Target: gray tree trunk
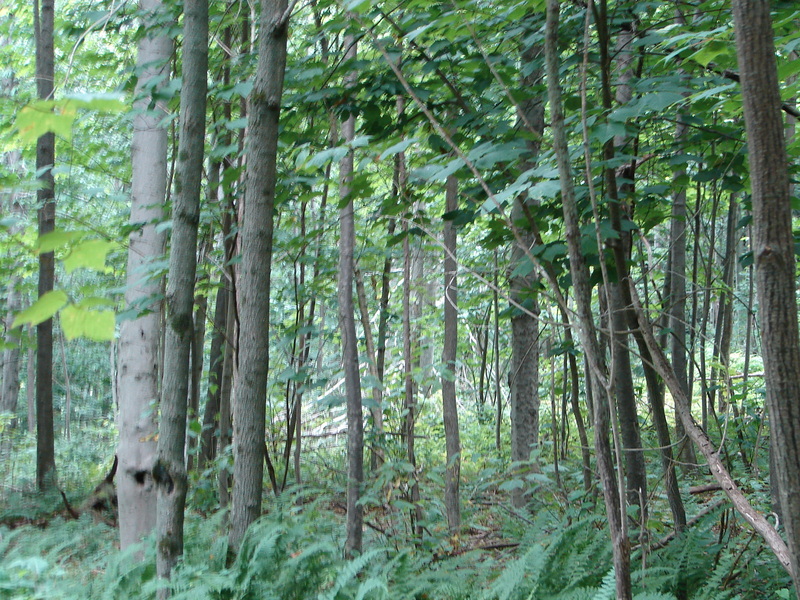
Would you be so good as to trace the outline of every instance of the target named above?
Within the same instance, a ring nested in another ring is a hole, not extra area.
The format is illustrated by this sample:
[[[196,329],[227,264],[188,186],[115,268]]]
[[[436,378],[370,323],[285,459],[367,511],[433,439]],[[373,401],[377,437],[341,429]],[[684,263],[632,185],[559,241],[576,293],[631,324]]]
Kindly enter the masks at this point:
[[[509,280],[512,317],[511,316],[512,350],[510,379],[511,429],[511,461],[524,464],[530,460],[532,450],[537,447],[539,435],[539,352],[538,300],[535,288],[536,277],[530,262],[529,253],[536,240],[533,230],[535,225],[530,218],[536,207],[536,202],[526,196],[515,198],[511,215],[513,226],[519,229],[518,237],[512,245]],[[528,143],[528,156],[522,168],[528,169],[534,166],[538,158],[544,126],[544,104],[542,98],[534,97],[524,100],[518,110],[518,120],[533,140]],[[522,68],[530,70],[542,51],[541,45],[530,45],[522,51]],[[543,77],[541,69],[534,69],[520,79],[524,90],[534,89],[541,84]],[[513,489],[512,502],[517,509],[525,505],[527,486]],[[538,461],[531,467],[538,471]]]
[[[193,315],[197,254],[197,240],[204,147],[208,50],[208,0],[193,0],[185,4],[182,81],[180,112],[180,131],[173,203],[169,269],[166,293],[166,325],[164,345],[164,363],[157,457],[153,472],[157,490],[157,576],[162,579],[170,579],[172,570],[183,552],[183,529],[187,479],[185,456],[188,394],[190,375],[190,355],[195,333]],[[159,589],[159,598],[169,597],[169,589]]]
[[[13,320],[13,315],[21,309],[21,293],[15,288],[19,282],[17,277],[12,277],[9,286],[9,291],[7,299],[8,316],[6,322],[6,335],[5,342],[12,345],[3,352],[2,371],[2,388],[0,392],[0,412],[16,414],[20,387],[20,380],[21,328],[11,330],[10,326]],[[33,382],[29,381],[28,386]]]
[[[35,380],[35,353],[33,345],[33,336],[29,336],[29,345],[27,353],[26,388],[27,420],[27,431],[30,433],[34,431],[36,422],[35,409],[35,391],[33,383]]]
[[[124,549],[149,534],[155,526],[156,512],[156,494],[152,479],[156,450],[156,429],[154,417],[159,399],[159,351],[161,303],[157,298],[161,291],[161,284],[147,274],[149,264],[163,254],[164,238],[155,227],[162,219],[162,208],[166,195],[167,169],[167,130],[160,125],[166,115],[163,104],[157,103],[151,108],[151,93],[156,93],[166,82],[173,45],[165,31],[156,29],[152,35],[143,36],[139,44],[137,64],[140,73],[136,88],[135,115],[133,125],[131,201],[130,224],[136,227],[129,240],[125,302],[127,309],[138,313],[136,318],[121,321],[118,348],[117,388],[119,404],[118,425],[119,433],[117,486],[119,509],[120,546]],[[160,17],[162,6],[161,0],[139,0],[144,28],[152,28]]]
[[[442,357],[444,368],[441,381],[446,452],[445,486],[444,497],[445,509],[449,530],[453,535],[460,529],[461,521],[459,486],[460,486],[461,452],[457,399],[456,394],[456,364],[458,341],[457,254],[457,231],[453,220],[446,220],[444,224],[444,343]],[[452,174],[446,180],[446,213],[452,213],[458,209],[458,179]]]
[[[340,163],[340,194],[342,204],[339,219],[340,223],[338,285],[339,318],[342,342],[342,356],[347,402],[347,453],[348,459],[347,482],[347,507],[345,557],[352,558],[362,552],[363,508],[358,502],[363,481],[363,424],[361,390],[353,299],[354,253],[355,236],[353,199],[351,193],[354,155],[351,149]],[[345,143],[350,143],[355,138],[355,116],[351,114],[342,124],[342,133]],[[345,60],[353,61],[356,57],[356,44],[352,36],[345,36],[346,49]],[[347,74],[347,84],[352,84],[355,74]]]
[[[754,236],[753,250],[759,303],[767,402],[770,415],[771,440],[795,591],[800,599],[800,436],[800,338],[797,319],[796,274],[789,181],[773,35],[769,3],[758,0],[734,0],[733,9],[747,137],[752,193]]]
[[[219,421],[220,398],[222,375],[224,362],[225,328],[227,317],[227,309],[228,289],[223,275],[217,290],[215,302],[212,337],[209,358],[208,391],[204,410],[203,421],[200,443],[200,452],[198,458],[198,470],[202,470],[211,463],[218,453],[215,443],[215,432],[218,428]]]
[[[249,102],[248,137],[246,143],[246,188],[240,233],[242,258],[237,286],[238,315],[240,319],[236,392],[233,398],[234,450],[233,502],[231,514],[229,541],[232,548],[237,551],[247,528],[260,515],[264,464],[267,372],[269,367],[269,314],[274,202],[277,174],[277,150],[281,101],[286,64],[286,49],[289,17],[286,0],[261,0],[259,31],[258,63]]]

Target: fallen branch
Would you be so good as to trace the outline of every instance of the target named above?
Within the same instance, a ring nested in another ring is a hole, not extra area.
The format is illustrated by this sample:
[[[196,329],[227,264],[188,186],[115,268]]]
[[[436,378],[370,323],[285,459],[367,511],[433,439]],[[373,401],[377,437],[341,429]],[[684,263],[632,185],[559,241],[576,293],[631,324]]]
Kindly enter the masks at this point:
[[[656,339],[641,303],[633,279],[630,284],[631,298],[641,332],[651,353],[654,367],[664,381],[674,400],[676,411],[688,435],[703,455],[710,469],[712,475],[733,505],[735,510],[744,518],[765,541],[789,575],[793,575],[788,547],[777,531],[762,514],[753,508],[721,460],[717,451],[707,434],[695,421],[689,407],[689,400],[673,369]]]

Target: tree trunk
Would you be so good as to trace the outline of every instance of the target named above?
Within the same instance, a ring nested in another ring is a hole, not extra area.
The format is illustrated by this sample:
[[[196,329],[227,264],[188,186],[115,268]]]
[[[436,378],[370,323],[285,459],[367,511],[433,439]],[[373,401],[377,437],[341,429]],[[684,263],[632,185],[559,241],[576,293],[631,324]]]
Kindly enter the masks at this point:
[[[43,491],[56,486],[56,472],[54,442],[53,393],[53,319],[51,318],[37,325],[36,399],[37,411],[37,468],[36,477],[38,488]],[[43,100],[52,100],[54,85],[54,0],[41,0],[41,12],[39,0],[34,0],[34,17],[36,40],[36,76],[38,97]],[[42,135],[37,141],[36,156],[36,169],[40,176],[40,187],[37,191],[39,237],[55,229],[55,195],[53,169],[55,161],[55,136],[53,132]],[[38,297],[42,296],[53,290],[55,270],[53,251],[39,254]]]
[[[224,359],[224,348],[226,335],[227,303],[229,291],[223,274],[217,290],[214,309],[213,330],[209,358],[208,391],[204,412],[198,461],[198,470],[202,470],[212,462],[218,453],[215,443],[215,432],[219,425],[220,397]]]
[[[125,306],[137,313],[136,318],[122,321],[118,346],[118,373],[117,386],[119,402],[118,493],[121,549],[125,548],[147,536],[155,526],[156,498],[152,477],[156,448],[156,430],[154,418],[159,397],[159,347],[161,320],[161,283],[146,275],[149,264],[163,254],[164,238],[155,226],[162,220],[162,205],[165,201],[167,176],[167,130],[160,124],[166,115],[163,105],[155,103],[153,110],[148,110],[153,95],[165,84],[172,50],[171,40],[164,30],[156,30],[153,35],[144,36],[139,44],[137,63],[140,74],[137,83],[132,151],[131,224],[136,227],[129,240]],[[143,26],[148,29],[156,26],[162,10],[161,0],[140,0]]]
[[[64,375],[65,398],[64,421],[64,435],[67,440],[71,440],[71,420],[72,398],[69,372],[67,365],[63,331],[59,334],[59,342],[63,375]]]
[[[444,343],[442,357],[444,368],[441,381],[446,454],[445,487],[444,504],[449,530],[453,535],[457,532],[461,524],[459,489],[461,464],[461,450],[455,380],[458,339],[457,259],[457,231],[453,220],[446,220],[444,224]],[[452,213],[458,209],[458,179],[452,174],[446,180],[446,213]]]
[[[412,260],[407,221],[403,223],[404,236],[403,243],[403,314],[402,318],[403,326],[404,404],[405,417],[403,427],[403,438],[406,448],[406,458],[411,467],[410,480],[410,491],[408,499],[415,506],[410,515],[412,535],[420,536],[422,532],[419,522],[421,518],[420,495],[418,477],[416,470],[415,439],[416,387],[413,375],[414,362],[413,355],[413,349],[416,339],[413,335],[411,308],[411,282]]]
[[[162,579],[170,579],[172,570],[183,552],[183,529],[187,479],[185,457],[188,395],[190,382],[190,356],[195,337],[193,314],[197,258],[197,240],[204,147],[208,52],[208,0],[194,0],[187,3],[184,10],[184,33],[179,145],[173,204],[168,283],[166,294],[166,325],[164,347],[164,364],[157,459],[152,472],[157,490],[157,576]],[[168,588],[160,588],[158,597],[165,598],[170,595]]]
[[[347,508],[345,554],[346,558],[353,558],[362,552],[363,508],[359,503],[361,488],[363,481],[363,424],[361,390],[352,285],[354,274],[354,248],[355,242],[354,209],[351,185],[352,184],[354,155],[352,148],[340,162],[340,193],[342,205],[339,218],[340,223],[338,285],[339,318],[342,342],[342,356],[347,403],[347,455],[348,459],[347,480]],[[351,143],[355,136],[355,116],[351,113],[342,124],[342,133],[345,143]],[[353,62],[356,57],[356,43],[353,36],[347,35],[344,42],[346,49],[345,60]],[[351,86],[355,79],[355,72],[346,75],[346,86]]]
[[[35,402],[35,387],[33,383],[35,380],[35,355],[33,335],[29,335],[29,345],[27,353],[26,388],[27,420],[27,431],[31,434],[34,430],[36,425]]]
[[[12,346],[3,351],[2,370],[2,388],[0,392],[0,412],[16,415],[20,385],[19,371],[20,373],[21,335],[21,329],[11,330],[10,326],[13,321],[13,315],[21,309],[21,293],[15,288],[19,281],[18,277],[12,277],[9,286],[7,301],[8,316],[6,322],[6,335],[5,342]],[[32,381],[29,380],[27,386],[31,386]],[[12,424],[17,420],[13,419]]]
[[[370,374],[375,380],[371,387],[372,393],[373,405],[370,409],[373,427],[372,436],[371,469],[375,469],[384,462],[384,456],[382,440],[384,436],[383,425],[382,388],[377,368],[377,361],[375,351],[375,346],[370,324],[366,293],[363,276],[360,270],[356,269],[354,275],[362,327],[364,333],[365,345]]]
[[[545,39],[547,82],[554,146],[558,162],[566,236],[576,307],[576,327],[587,360],[595,394],[593,407],[595,444],[598,469],[602,486],[612,543],[616,585],[617,600],[630,600],[632,596],[630,572],[630,545],[626,533],[625,517],[622,513],[619,492],[608,438],[611,384],[607,380],[602,363],[591,310],[591,290],[587,268],[581,247],[581,235],[575,198],[564,121],[558,63],[558,38],[559,0],[548,0]]]
[[[218,455],[225,455],[227,450],[231,443],[232,431],[232,399],[236,369],[236,349],[235,342],[238,338],[238,328],[236,320],[236,296],[232,288],[228,290],[224,353],[222,376],[220,386]],[[220,467],[218,481],[220,506],[224,507],[228,506],[230,499],[231,473],[227,467],[227,460]]]
[[[754,239],[753,249],[756,271],[767,401],[770,417],[771,441],[795,589],[800,599],[800,472],[797,467],[800,462],[800,338],[797,319],[796,275],[788,167],[780,108],[781,104],[769,3],[754,0],[734,0],[733,7],[747,137],[753,209]]]
[[[241,228],[241,254],[240,275],[237,283],[238,311],[240,322],[236,392],[233,402],[234,434],[234,453],[233,502],[229,540],[232,548],[237,551],[248,526],[260,515],[264,457],[266,383],[269,364],[269,306],[275,190],[277,177],[277,150],[281,101],[286,63],[286,50],[289,14],[286,0],[261,0],[258,63],[249,102],[249,129],[246,147],[246,187]]]
[[[536,278],[529,254],[536,240],[531,214],[536,210],[537,202],[525,194],[514,199],[511,216],[514,227],[519,228],[518,237],[512,245],[509,283],[510,287],[512,348],[510,381],[511,427],[511,460],[523,465],[531,460],[531,451],[538,446],[539,430],[539,346],[538,301],[536,289]],[[528,154],[522,168],[531,170],[538,159],[544,127],[544,105],[542,97],[532,96],[524,100],[517,109],[517,119],[533,139],[527,145]],[[543,76],[541,68],[533,68],[542,51],[541,44],[530,44],[523,48],[521,66],[531,72],[522,76],[521,83],[524,90],[535,90],[542,82]],[[518,508],[524,506],[528,489],[526,485],[512,490],[512,504]],[[538,471],[538,459],[530,468]]]

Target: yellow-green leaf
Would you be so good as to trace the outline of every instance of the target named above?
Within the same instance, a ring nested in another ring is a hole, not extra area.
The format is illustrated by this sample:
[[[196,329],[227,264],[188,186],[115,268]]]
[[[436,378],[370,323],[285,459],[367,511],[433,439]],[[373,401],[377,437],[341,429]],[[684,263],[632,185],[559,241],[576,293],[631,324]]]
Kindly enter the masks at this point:
[[[70,231],[56,230],[38,237],[35,248],[41,253],[45,253],[69,246],[74,241],[85,235],[83,232],[75,231]]]
[[[82,242],[73,246],[71,252],[63,261],[67,273],[70,273],[76,269],[82,267],[97,271],[103,271],[105,267],[105,262],[107,254],[114,246],[113,242],[97,239]]]
[[[77,108],[74,102],[64,102],[58,107],[54,101],[36,101],[24,107],[19,111],[15,124],[23,143],[34,143],[41,135],[51,132],[70,141],[72,129],[77,113]]]
[[[43,322],[50,318],[63,307],[67,304],[68,300],[67,294],[60,290],[54,290],[43,295],[35,302],[31,306],[17,314],[12,325],[12,328],[25,324],[33,326]]]
[[[114,312],[109,310],[97,310],[87,309],[77,305],[70,305],[61,310],[60,321],[66,339],[70,340],[81,337],[96,341],[107,341],[113,339],[115,330],[115,321]]]

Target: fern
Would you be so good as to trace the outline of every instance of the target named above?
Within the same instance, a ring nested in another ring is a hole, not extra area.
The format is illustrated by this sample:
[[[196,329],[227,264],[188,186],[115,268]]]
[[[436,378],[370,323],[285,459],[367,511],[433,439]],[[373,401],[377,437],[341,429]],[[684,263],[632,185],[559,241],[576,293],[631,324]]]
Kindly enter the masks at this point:
[[[616,589],[616,578],[614,569],[611,568],[603,579],[601,586],[593,596],[592,600],[613,600]]]
[[[389,598],[389,591],[385,582],[378,578],[370,578],[360,584],[356,595],[355,600],[363,600],[369,596],[373,591],[380,591],[381,593],[378,598]]]
[[[326,600],[335,600],[337,595],[350,581],[354,580],[373,559],[383,553],[383,550],[378,549],[369,551],[354,559],[348,562],[343,569],[341,569],[332,588],[323,598]]]
[[[508,565],[483,597],[485,599],[508,600],[524,581],[531,586],[530,597],[534,594],[538,586],[539,577],[545,564],[545,550],[538,544],[533,546],[521,557]]]

